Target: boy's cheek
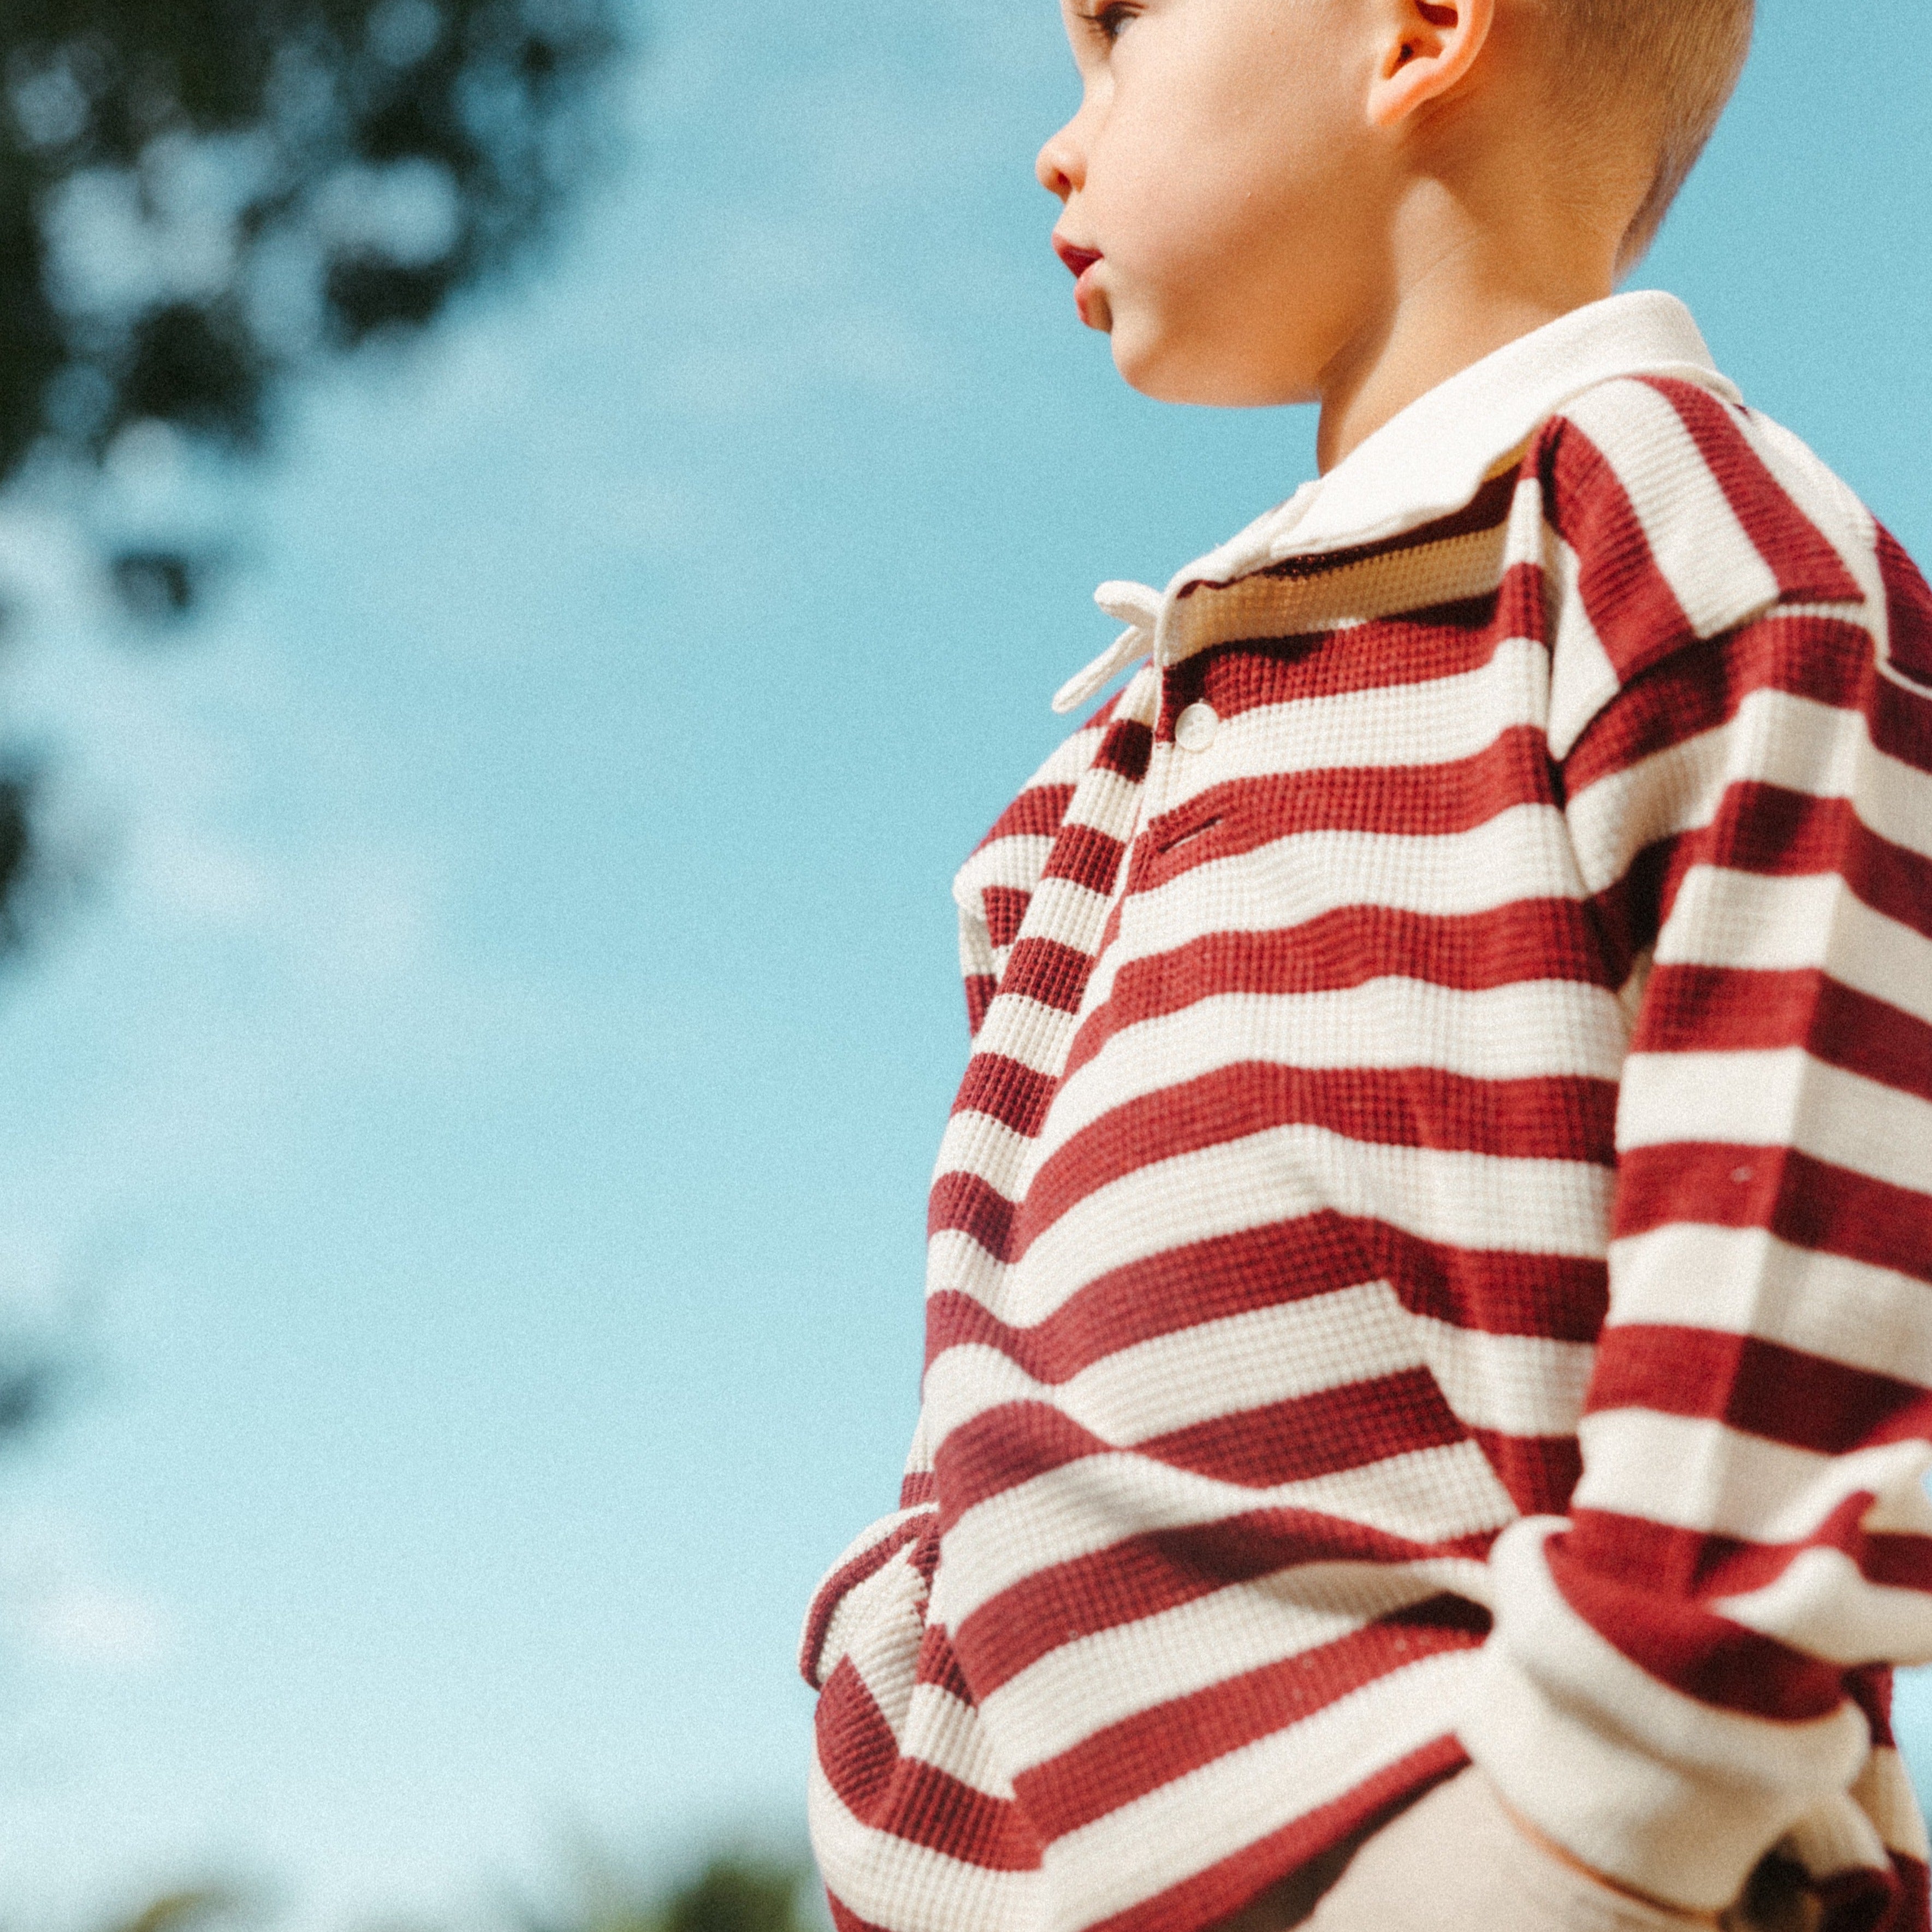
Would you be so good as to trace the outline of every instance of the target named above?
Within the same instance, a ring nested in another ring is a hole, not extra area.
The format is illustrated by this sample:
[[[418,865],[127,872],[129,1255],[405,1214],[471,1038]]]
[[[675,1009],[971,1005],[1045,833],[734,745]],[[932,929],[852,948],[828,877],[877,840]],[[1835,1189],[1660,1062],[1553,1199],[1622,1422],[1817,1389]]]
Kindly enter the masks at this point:
[[[1220,365],[1241,360],[1248,345],[1230,322],[1239,314],[1232,284],[1238,280],[1226,265],[1196,256],[1180,256],[1136,272],[1134,262],[1118,263],[1109,256],[1105,278],[1114,359],[1119,373],[1131,386],[1157,400],[1184,402],[1215,399],[1198,392],[1224,383],[1227,373]]]

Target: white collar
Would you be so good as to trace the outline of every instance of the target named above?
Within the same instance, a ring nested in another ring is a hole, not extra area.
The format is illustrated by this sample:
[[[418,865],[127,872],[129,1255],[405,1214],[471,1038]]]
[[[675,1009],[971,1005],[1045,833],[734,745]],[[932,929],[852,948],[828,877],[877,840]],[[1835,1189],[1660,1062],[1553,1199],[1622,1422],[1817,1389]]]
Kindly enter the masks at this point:
[[[1315,555],[1388,540],[1466,507],[1497,464],[1578,394],[1604,381],[1640,374],[1685,379],[1737,404],[1742,395],[1718,370],[1689,310],[1672,295],[1639,290],[1589,304],[1508,344],[1427,392],[1359,445],[1342,463],[1233,538],[1177,574],[1162,594],[1138,584],[1108,583],[1096,592],[1096,603],[1130,626],[1107,652],[1064,686],[1054,700],[1055,710],[1069,710],[1093,695],[1122,669],[1158,647],[1178,593],[1191,583],[1223,583],[1294,555]]]

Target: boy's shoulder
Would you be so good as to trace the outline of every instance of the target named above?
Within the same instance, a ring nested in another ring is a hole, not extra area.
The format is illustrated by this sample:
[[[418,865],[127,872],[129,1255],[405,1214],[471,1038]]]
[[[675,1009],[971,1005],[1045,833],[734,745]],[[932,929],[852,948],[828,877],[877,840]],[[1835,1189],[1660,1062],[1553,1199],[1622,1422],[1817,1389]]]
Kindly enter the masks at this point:
[[[1711,386],[1678,376],[1635,374],[1604,380],[1570,399],[1541,426],[1523,453],[1519,478],[1536,484],[1549,543],[1546,572],[1554,615],[1550,750],[1563,757],[1592,718],[1619,691],[1678,651],[1725,636],[1772,612],[1847,620],[1870,632],[1878,662],[1916,688],[1932,684],[1932,644],[1924,636],[1928,592],[1912,561],[1847,485],[1795,433]]]
[[[1702,636],[1734,624],[1738,609],[1791,598],[1826,603],[1858,601],[1862,594],[1850,566],[1870,546],[1872,518],[1851,490],[1793,432],[1712,386],[1676,375],[1635,374],[1603,380],[1571,398],[1544,424],[1528,453],[1544,484],[1547,516],[1558,536],[1600,567],[1658,571],[1678,602],[1681,615]]]

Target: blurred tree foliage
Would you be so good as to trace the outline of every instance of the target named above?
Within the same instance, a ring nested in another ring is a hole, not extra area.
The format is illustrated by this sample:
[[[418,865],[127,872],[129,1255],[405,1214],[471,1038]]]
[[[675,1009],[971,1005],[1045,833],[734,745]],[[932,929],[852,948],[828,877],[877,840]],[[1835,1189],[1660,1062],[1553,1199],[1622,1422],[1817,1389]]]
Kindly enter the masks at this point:
[[[650,1932],[806,1932],[807,1922],[800,1911],[800,1900],[808,1875],[797,1868],[724,1857],[712,1862],[694,1882],[671,1894]]]
[[[819,1932],[820,1920],[808,1916],[802,1904],[813,1879],[809,1864],[738,1852],[715,1854],[694,1877],[652,1892],[639,1888],[602,1859],[592,1859],[580,1880],[578,1901],[563,1918],[520,1913],[523,1932]],[[176,1890],[116,1918],[106,1932],[207,1932],[223,1922],[239,1927],[259,1921],[260,1910],[245,1892],[219,1886]]]
[[[191,1932],[224,1920],[238,1920],[246,1915],[248,1902],[242,1894],[225,1888],[197,1888],[165,1893],[113,1924],[110,1932]]]
[[[618,0],[0,0],[0,488],[40,470],[85,483],[122,434],[158,422],[229,453],[257,454],[272,437],[278,397],[295,378],[371,339],[415,334],[436,322],[455,297],[526,258],[609,146],[604,81],[622,50]],[[31,921],[37,860],[35,773],[0,765],[0,953],[15,950]],[[109,549],[110,580],[136,614],[166,619],[194,606],[205,563],[187,548],[150,541]]]
[[[433,321],[455,291],[500,268],[538,235],[588,159],[587,88],[617,45],[611,19],[601,0],[0,0],[0,59],[7,107],[0,155],[0,254],[8,279],[0,310],[0,483],[44,440],[95,458],[129,422],[158,418],[242,449],[261,442],[272,383],[322,350]]]
[[[652,1894],[640,1891],[606,1864],[594,1862],[582,1882],[579,1904],[566,1920],[524,1913],[524,1932],[814,1932],[817,1922],[807,1918],[801,1905],[812,1875],[807,1865],[741,1852],[725,1852],[713,1856],[694,1877]]]

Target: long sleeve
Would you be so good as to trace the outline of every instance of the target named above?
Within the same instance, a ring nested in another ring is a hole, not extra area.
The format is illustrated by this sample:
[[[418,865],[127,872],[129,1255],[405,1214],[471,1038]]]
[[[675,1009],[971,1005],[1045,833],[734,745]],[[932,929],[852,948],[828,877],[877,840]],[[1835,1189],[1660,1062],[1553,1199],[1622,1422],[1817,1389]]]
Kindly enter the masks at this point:
[[[1648,1893],[1706,1910],[1726,1904],[1773,1844],[1812,1870],[1888,1867],[1922,1888],[1926,1840],[1886,1726],[1886,1666],[1932,1660],[1932,596],[1901,550],[1852,507],[1834,539],[1851,584],[1829,604],[1789,600],[1716,637],[1681,626],[1594,715],[1558,766],[1582,889],[1625,987],[1633,1026],[1618,1096],[1609,1310],[1579,1432],[1584,1470],[1568,1515],[1517,1524],[1492,1554],[1496,1622],[1461,1735],[1516,1808],[1596,1868]],[[1742,440],[1711,407],[1705,455],[1748,528],[1756,472],[1714,459]],[[1597,592],[1604,658],[1624,672],[1615,610],[1642,604],[1627,568],[1616,600]],[[1569,529],[1573,550],[1588,559],[1604,532]]]

